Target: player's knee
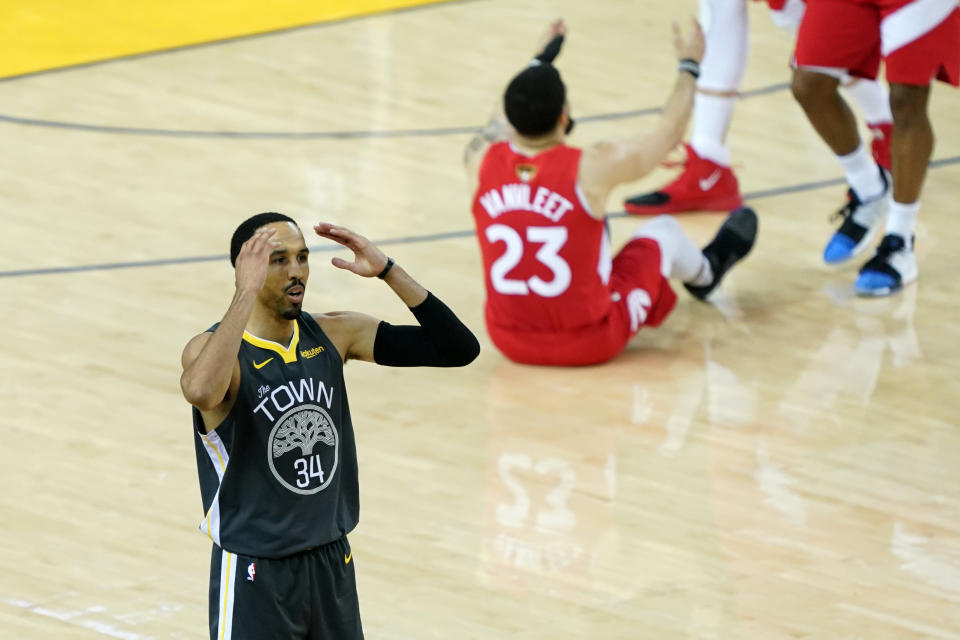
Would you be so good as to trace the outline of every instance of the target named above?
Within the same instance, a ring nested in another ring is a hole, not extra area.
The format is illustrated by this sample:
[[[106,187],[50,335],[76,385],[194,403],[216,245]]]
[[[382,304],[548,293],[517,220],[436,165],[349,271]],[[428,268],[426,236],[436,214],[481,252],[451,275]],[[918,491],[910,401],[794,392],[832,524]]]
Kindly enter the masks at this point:
[[[898,84],[892,84],[890,88],[890,105],[896,129],[904,130],[927,121],[927,98],[930,87]]]
[[[837,81],[836,79],[826,75],[802,69],[798,69],[794,72],[791,84],[791,90],[794,97],[800,105],[807,109],[815,106],[829,97],[831,93],[836,91]]]

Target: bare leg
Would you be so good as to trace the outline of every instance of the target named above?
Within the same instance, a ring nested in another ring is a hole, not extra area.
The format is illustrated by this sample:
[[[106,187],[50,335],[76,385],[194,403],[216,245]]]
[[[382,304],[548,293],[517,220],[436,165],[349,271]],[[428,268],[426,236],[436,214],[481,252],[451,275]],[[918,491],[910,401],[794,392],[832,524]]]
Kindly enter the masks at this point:
[[[889,209],[886,234],[872,259],[863,266],[855,284],[856,293],[866,296],[886,296],[897,291],[917,278],[918,269],[913,248],[913,233],[920,204],[919,198],[934,143],[933,130],[927,114],[929,86],[891,84],[891,106],[894,122],[892,146],[893,176],[893,197]]]
[[[831,76],[803,69],[797,69],[794,74],[791,88],[794,96],[807,115],[808,119],[820,136],[837,156],[846,156],[857,150],[861,143],[854,114],[838,92],[839,80]]]
[[[861,140],[854,114],[838,92],[842,70],[836,75],[804,68],[795,71],[792,84],[793,93],[818,133],[831,149],[842,167],[852,195],[847,204],[839,211],[844,221],[824,249],[823,258],[827,264],[842,264],[868,249],[888,207],[886,195],[889,191],[889,182]]]
[[[934,144],[934,134],[927,112],[929,93],[929,86],[919,86],[899,84],[891,84],[891,101],[894,123],[894,130],[892,144],[893,168],[893,193],[894,201],[900,203],[912,203],[918,201]]]

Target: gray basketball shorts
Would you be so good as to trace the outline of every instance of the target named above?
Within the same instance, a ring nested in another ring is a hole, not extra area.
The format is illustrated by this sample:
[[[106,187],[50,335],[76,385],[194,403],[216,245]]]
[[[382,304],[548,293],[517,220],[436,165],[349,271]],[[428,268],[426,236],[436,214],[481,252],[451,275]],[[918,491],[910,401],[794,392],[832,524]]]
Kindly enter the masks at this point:
[[[213,544],[210,575],[209,606],[210,640],[266,640],[274,638],[288,640],[363,640],[363,635],[356,586],[354,562],[348,540],[344,537],[331,543],[280,559],[257,558],[231,553]]]

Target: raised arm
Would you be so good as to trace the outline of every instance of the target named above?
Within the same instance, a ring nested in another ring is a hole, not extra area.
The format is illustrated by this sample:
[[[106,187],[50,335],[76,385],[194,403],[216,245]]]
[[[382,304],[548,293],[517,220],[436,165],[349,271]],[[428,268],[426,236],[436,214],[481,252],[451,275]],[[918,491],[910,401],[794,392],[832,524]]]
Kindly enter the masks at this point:
[[[476,133],[468,143],[464,151],[463,162],[467,176],[471,194],[476,188],[477,174],[486,151],[492,143],[509,138],[511,128],[504,115],[501,98],[496,104],[488,123]]]
[[[478,131],[468,143],[465,149],[463,159],[464,165],[470,185],[470,192],[474,190],[480,163],[488,147],[495,142],[508,138],[512,130],[503,112],[503,98],[501,94],[497,99],[492,115],[486,125]],[[560,53],[567,29],[563,19],[557,19],[549,25],[546,31],[540,38],[531,64],[540,63],[551,63]]]
[[[244,329],[252,311],[257,294],[265,281],[270,253],[278,244],[271,239],[276,230],[268,229],[257,233],[243,244],[236,261],[236,291],[230,306],[216,330],[195,336],[186,346],[181,357],[183,369],[180,381],[182,392],[187,401],[202,411],[213,411],[228,397],[228,392],[239,380],[240,371],[237,358]]]
[[[592,203],[600,202],[601,209],[611,189],[618,184],[637,180],[656,168],[682,140],[692,111],[699,65],[704,53],[704,36],[698,23],[694,19],[688,34],[684,35],[677,24],[673,23],[674,47],[679,63],[679,74],[657,125],[649,132],[620,141],[607,141],[598,143],[584,150],[580,167],[579,182]]]
[[[346,228],[321,222],[314,227],[317,234],[349,248],[354,254],[354,261],[348,261],[338,257],[332,259],[332,265],[364,277],[378,277],[384,280],[413,313],[420,325],[395,326],[367,315],[353,312],[342,312],[317,315],[316,319],[334,342],[344,359],[357,359],[390,366],[464,366],[474,360],[479,353],[479,343],[473,334],[450,309],[418,283],[403,269],[366,238]]]

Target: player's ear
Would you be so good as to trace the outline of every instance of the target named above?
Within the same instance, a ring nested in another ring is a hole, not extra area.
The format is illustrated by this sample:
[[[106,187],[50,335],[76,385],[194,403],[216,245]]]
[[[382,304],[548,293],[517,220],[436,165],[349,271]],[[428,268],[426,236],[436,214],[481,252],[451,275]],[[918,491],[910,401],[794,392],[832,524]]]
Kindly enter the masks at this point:
[[[559,124],[564,132],[565,135],[569,135],[573,130],[575,122],[570,113],[570,106],[568,101],[565,101],[561,114]]]

